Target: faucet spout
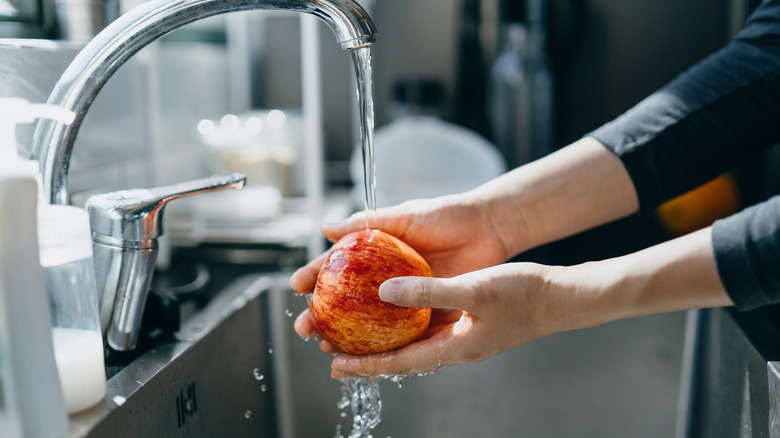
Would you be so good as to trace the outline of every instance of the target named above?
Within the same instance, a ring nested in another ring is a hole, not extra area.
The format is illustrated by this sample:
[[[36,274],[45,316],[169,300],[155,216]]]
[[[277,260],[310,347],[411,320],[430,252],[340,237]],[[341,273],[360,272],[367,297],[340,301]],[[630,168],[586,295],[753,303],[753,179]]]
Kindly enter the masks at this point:
[[[49,203],[68,204],[68,189],[67,185],[69,162],[77,133],[88,109],[103,86],[118,68],[141,49],[162,36],[186,24],[223,13],[250,10],[279,10],[294,11],[312,14],[323,20],[331,29],[345,51],[373,43],[376,34],[374,23],[363,8],[353,0],[153,0],[137,7],[118,18],[90,41],[75,58],[55,85],[48,102],[76,112],[75,122],[67,126],[55,122],[39,121],[33,137],[32,157],[41,163],[43,190]]]

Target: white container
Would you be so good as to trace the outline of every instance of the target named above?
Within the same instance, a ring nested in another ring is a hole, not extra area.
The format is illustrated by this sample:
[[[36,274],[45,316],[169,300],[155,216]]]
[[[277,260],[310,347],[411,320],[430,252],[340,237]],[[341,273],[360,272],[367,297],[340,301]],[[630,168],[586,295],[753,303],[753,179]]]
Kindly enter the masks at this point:
[[[0,395],[0,433],[4,438],[29,437],[65,437],[68,432],[68,421],[54,357],[50,315],[38,250],[37,218],[40,188],[37,162],[19,159],[16,148],[15,129],[17,123],[30,123],[40,116],[68,123],[73,120],[73,114],[60,108],[47,105],[31,104],[23,99],[5,98],[0,100]]]
[[[54,357],[49,310],[38,252],[36,222],[38,184],[32,175],[10,175],[6,172],[0,175],[0,298],[4,312],[0,316],[2,333],[0,337],[4,338],[0,373],[3,380],[3,390],[9,398],[3,404],[7,412],[8,423],[12,428],[14,422],[18,422],[17,435],[2,433],[2,437],[62,437],[67,435],[68,423]]]
[[[54,351],[62,390],[68,413],[74,413],[89,408],[104,399],[106,382],[102,335],[92,254],[92,242],[87,211],[74,206],[58,205],[41,206],[38,219],[40,258],[50,305]]]

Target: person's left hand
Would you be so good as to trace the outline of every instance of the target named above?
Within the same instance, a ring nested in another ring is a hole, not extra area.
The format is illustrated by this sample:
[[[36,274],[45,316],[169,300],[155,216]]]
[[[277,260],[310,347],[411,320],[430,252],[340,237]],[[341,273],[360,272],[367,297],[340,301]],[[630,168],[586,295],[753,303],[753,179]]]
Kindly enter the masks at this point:
[[[430,326],[422,339],[397,350],[375,355],[358,356],[342,354],[332,361],[332,377],[337,378],[364,376],[418,375],[430,373],[446,366],[480,361],[550,333],[545,316],[549,297],[547,293],[548,276],[555,268],[528,263],[516,263],[496,266],[450,278],[401,277],[388,280],[380,286],[379,292],[381,300],[405,307],[430,307],[436,309],[454,309],[434,311]]]

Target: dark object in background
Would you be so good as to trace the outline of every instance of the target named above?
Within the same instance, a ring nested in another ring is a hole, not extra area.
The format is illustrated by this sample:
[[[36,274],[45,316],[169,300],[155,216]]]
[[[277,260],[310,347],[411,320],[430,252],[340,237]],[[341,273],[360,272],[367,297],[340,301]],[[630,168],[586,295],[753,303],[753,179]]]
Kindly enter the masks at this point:
[[[542,0],[502,0],[499,4],[499,52],[490,69],[487,106],[489,131],[491,138],[503,155],[510,169],[542,157],[553,151],[554,117],[554,83],[548,54],[546,50],[547,34],[547,2]]]
[[[480,37],[481,17],[481,0],[462,0],[461,26],[458,43],[458,53],[454,95],[453,122],[471,129],[484,136],[488,137],[487,124],[485,110],[487,75],[487,67]]]
[[[389,109],[391,119],[395,120],[404,116],[411,115],[425,115],[437,117],[443,119],[445,115],[446,94],[444,86],[442,82],[435,79],[422,78],[420,79],[402,79],[397,81],[393,87],[393,97]]]

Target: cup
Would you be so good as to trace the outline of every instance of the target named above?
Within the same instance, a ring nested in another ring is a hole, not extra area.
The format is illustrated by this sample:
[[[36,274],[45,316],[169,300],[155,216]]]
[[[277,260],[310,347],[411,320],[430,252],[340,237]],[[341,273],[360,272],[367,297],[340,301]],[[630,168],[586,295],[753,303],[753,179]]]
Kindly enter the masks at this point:
[[[88,215],[84,209],[63,205],[46,205],[39,208],[38,227],[40,259],[44,274],[52,321],[52,337],[60,382],[68,413],[75,413],[93,406],[105,397],[106,380],[102,333],[99,319],[98,300],[93,262],[91,234]]]

